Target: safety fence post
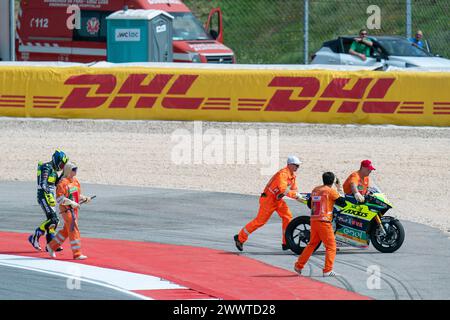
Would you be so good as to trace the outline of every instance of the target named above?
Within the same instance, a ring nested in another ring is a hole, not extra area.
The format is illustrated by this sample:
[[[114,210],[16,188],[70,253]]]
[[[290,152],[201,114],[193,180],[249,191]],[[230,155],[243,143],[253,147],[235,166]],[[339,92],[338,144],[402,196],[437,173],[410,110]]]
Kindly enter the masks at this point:
[[[10,27],[10,59],[11,61],[15,61],[15,2],[14,0],[10,0],[10,21],[9,19]]]
[[[409,38],[412,36],[412,0],[406,0],[406,37]]]
[[[304,0],[304,64],[309,64],[309,0]]]

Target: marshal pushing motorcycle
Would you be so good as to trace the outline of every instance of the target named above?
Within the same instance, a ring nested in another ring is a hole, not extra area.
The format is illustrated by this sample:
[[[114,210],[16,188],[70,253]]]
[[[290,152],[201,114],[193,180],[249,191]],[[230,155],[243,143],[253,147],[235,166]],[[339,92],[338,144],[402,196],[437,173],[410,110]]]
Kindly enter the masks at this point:
[[[368,248],[371,242],[378,251],[385,253],[392,253],[399,249],[403,243],[405,236],[405,232],[401,222],[393,217],[385,215],[388,210],[392,208],[391,204],[378,187],[374,186],[368,189],[368,193],[364,197],[364,203],[359,203],[352,197],[345,197],[345,205],[341,205],[335,204],[333,210],[333,218],[332,222],[336,240],[337,246],[348,246],[360,248]],[[310,216],[300,216],[293,219],[287,227],[285,235],[288,247],[295,253],[300,255],[309,242],[310,236]],[[306,204],[311,194],[305,192],[303,195],[305,199],[304,204]],[[316,249],[320,246],[320,242]]]

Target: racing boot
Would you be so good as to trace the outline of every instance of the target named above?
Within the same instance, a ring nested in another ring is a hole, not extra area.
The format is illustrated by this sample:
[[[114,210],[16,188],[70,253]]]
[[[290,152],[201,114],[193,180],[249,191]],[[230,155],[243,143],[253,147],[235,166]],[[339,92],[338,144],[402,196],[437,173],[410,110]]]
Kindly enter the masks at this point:
[[[39,228],[37,229],[36,229],[34,234],[30,235],[28,238],[28,240],[35,250],[40,251],[42,250],[39,243],[39,239],[43,234],[43,233]]]
[[[59,247],[54,251],[59,252],[63,251],[63,247],[59,246],[61,247]],[[48,252],[47,246],[45,249],[46,252]]]
[[[55,235],[55,233],[53,232],[47,232],[46,237],[47,244],[51,244],[49,243],[54,239]],[[63,247],[61,246],[55,251],[58,252],[63,251]],[[47,248],[46,246],[46,251],[48,252]]]

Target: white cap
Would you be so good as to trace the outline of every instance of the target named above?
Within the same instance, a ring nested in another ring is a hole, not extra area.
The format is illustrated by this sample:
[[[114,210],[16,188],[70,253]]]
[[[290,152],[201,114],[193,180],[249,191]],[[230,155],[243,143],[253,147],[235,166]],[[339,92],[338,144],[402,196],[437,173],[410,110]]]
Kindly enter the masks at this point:
[[[292,156],[292,155],[288,157],[287,162],[288,166],[290,164],[300,165],[301,163],[300,159],[298,157],[294,156]]]
[[[77,165],[73,162],[70,161],[66,163],[63,170],[63,176],[64,178],[68,177],[70,173],[73,169],[77,168]]]

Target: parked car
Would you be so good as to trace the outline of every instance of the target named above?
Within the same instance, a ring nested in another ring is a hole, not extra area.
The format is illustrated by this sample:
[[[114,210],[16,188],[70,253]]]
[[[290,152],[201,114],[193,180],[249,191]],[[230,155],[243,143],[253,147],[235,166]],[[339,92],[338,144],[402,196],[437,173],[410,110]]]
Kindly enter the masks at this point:
[[[397,36],[370,36],[369,38],[373,41],[374,45],[371,49],[371,56],[364,61],[359,57],[349,54],[349,50],[352,43],[357,36],[342,36],[334,40],[324,42],[322,47],[313,57],[312,64],[332,64],[343,65],[370,66],[382,64],[388,66],[403,68],[417,67],[424,68],[450,68],[450,60],[433,55],[427,51],[416,47],[405,38]]]

